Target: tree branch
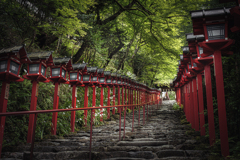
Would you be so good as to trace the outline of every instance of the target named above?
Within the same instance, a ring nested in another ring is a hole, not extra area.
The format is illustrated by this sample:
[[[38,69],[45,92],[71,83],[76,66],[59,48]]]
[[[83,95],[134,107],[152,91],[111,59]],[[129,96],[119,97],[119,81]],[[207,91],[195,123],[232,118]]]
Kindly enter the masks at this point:
[[[121,9],[117,12],[111,16],[102,21],[103,20],[97,21],[97,24],[102,25],[106,24],[111,21],[116,19],[121,13],[131,8],[136,2],[136,0],[132,0],[132,2],[128,4],[128,5],[123,7],[115,0],[116,3],[121,6]]]

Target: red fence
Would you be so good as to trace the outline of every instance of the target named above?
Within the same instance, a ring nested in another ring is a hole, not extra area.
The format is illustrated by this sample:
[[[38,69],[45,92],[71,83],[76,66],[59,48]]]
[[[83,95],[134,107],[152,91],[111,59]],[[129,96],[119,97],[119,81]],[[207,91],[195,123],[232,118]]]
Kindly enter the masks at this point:
[[[30,158],[32,160],[33,158],[33,152],[35,137],[35,133],[37,117],[38,114],[50,113],[67,112],[77,111],[81,110],[88,111],[86,110],[91,110],[91,114],[90,131],[90,143],[89,150],[90,152],[89,157],[91,160],[91,152],[92,136],[92,132],[93,114],[95,113],[95,109],[101,109],[106,108],[108,109],[117,107],[119,111],[120,115],[119,120],[119,141],[121,141],[121,112],[124,111],[124,129],[123,138],[125,138],[125,123],[126,113],[127,107],[132,109],[133,110],[132,123],[132,131],[134,131],[133,126],[134,128],[134,108],[138,107],[139,111],[138,120],[138,125],[140,125],[140,106],[143,106],[143,125],[145,125],[145,106],[147,106],[147,120],[148,118],[148,105],[155,104],[157,105],[157,108],[159,108],[159,104],[161,104],[161,100],[159,99],[155,99],[155,101],[150,101],[146,103],[138,104],[123,105],[109,106],[100,107],[82,108],[62,109],[43,110],[33,111],[26,111],[16,112],[0,113],[0,117],[11,116],[27,115],[31,115],[34,117],[32,139],[31,148],[30,153],[31,151]],[[1,149],[0,151],[0,157],[1,155]],[[1,146],[3,145],[1,144],[0,144]]]

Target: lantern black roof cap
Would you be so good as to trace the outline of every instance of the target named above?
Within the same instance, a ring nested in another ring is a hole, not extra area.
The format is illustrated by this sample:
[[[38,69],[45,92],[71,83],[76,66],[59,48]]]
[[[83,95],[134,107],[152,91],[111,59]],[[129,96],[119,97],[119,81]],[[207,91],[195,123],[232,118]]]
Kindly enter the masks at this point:
[[[115,72],[114,72],[110,75],[113,77],[117,77],[117,73]]]
[[[73,64],[72,66],[74,71],[75,70],[76,70],[80,68],[80,64]]]
[[[230,11],[231,7],[226,7],[228,8],[223,7],[225,8],[218,8],[212,9],[202,10],[190,11],[191,17],[192,19],[197,18],[209,17],[218,16],[230,14]]]
[[[25,47],[25,45],[19,45],[17,46],[10,47],[8,48],[4,48],[0,50],[0,54],[7,53],[15,52],[19,52],[19,50],[23,47]]]
[[[87,63],[83,63],[79,65],[79,69],[82,70],[86,67]]]
[[[111,75],[111,71],[104,71],[104,75],[107,76]]]
[[[72,58],[65,57],[63,58],[53,58],[53,61],[54,65],[67,64],[71,59]]]
[[[190,53],[189,48],[189,46],[184,46],[182,47],[183,53]]]
[[[127,76],[123,75],[121,75],[121,78],[125,80],[127,79]]]
[[[99,68],[98,70],[97,68],[97,72],[101,74],[102,73],[104,72],[104,68]]]
[[[36,52],[28,53],[27,55],[30,60],[37,59],[48,59],[51,55],[53,52],[54,51],[47,51],[43,52]]]
[[[95,73],[97,71],[97,67],[87,67],[87,72],[90,73]]]
[[[204,41],[205,40],[205,36],[203,35],[193,35],[193,33],[186,33],[186,37],[187,41],[197,41],[195,40],[200,41]]]

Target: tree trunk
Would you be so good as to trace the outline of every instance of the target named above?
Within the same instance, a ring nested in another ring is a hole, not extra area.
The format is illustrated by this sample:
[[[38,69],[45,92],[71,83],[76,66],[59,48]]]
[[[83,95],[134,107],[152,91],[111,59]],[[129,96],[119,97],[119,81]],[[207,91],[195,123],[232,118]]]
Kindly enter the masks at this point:
[[[88,42],[86,41],[84,41],[81,46],[81,47],[73,57],[73,63],[79,62],[78,61],[84,53],[85,50],[88,46]]]
[[[120,43],[118,47],[110,53],[106,62],[103,68],[105,68],[109,63],[113,56],[117,53],[118,53],[118,51],[125,45],[122,43]]]

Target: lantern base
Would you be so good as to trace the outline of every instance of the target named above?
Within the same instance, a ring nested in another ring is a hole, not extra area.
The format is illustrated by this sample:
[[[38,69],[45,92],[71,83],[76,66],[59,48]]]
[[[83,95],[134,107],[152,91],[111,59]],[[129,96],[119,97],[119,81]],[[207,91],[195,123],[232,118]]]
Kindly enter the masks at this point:
[[[7,81],[5,80],[10,81],[20,82],[24,81],[24,79],[10,72],[1,72],[0,75],[0,80],[3,81]]]
[[[36,80],[39,82],[49,82],[49,81],[46,77],[42,75],[38,75],[34,74],[35,75],[23,75],[23,78],[30,80],[33,80],[31,81]]]
[[[226,50],[228,48],[233,44],[234,44],[235,41],[231,39],[226,40],[222,39],[220,40],[213,40],[206,42],[207,41],[201,42],[199,43],[200,47],[202,47],[204,50],[204,52],[206,55],[207,56],[211,55],[214,51],[219,50]],[[211,54],[206,54],[209,53]]]

